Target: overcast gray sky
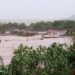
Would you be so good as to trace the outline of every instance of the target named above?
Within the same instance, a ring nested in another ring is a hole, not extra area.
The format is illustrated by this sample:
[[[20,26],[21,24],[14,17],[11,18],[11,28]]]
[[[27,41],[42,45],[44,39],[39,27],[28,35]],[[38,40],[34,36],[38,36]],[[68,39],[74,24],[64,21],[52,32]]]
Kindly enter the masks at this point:
[[[69,17],[73,15],[75,15],[75,0],[0,0],[0,19],[19,19],[17,20],[24,19],[51,19],[51,20],[64,18]]]

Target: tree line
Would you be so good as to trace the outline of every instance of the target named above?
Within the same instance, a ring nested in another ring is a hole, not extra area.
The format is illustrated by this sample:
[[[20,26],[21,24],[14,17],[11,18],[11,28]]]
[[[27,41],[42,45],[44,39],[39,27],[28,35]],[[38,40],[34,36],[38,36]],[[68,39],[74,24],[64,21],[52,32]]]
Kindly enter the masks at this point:
[[[37,31],[43,31],[47,30],[51,28],[52,29],[64,29],[71,30],[75,30],[75,21],[71,20],[61,20],[57,21],[52,21],[54,22],[50,21],[46,22],[42,21],[40,22],[32,23],[28,26],[24,23],[19,23],[21,24],[17,23],[10,23],[12,22],[8,23],[0,23],[0,32],[3,32],[7,30],[20,29],[32,30]]]
[[[21,24],[15,23],[0,23],[0,32],[3,33],[6,31],[8,31],[16,29],[23,29],[27,28],[26,24],[24,23],[19,23]]]

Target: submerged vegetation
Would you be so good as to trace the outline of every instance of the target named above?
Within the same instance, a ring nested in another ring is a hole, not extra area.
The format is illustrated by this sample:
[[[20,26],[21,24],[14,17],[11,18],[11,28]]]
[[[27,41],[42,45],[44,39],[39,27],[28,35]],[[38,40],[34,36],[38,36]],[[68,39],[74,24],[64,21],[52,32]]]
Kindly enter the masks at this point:
[[[12,58],[11,63],[3,69],[2,68],[3,74],[1,75],[73,75],[75,67],[75,51],[73,47],[73,46],[68,47],[68,46],[64,44],[64,45],[53,43],[55,44],[51,44],[53,45],[47,48],[46,47],[40,46],[36,49],[34,49],[34,48],[21,45],[18,47],[19,48],[15,50],[14,55]]]

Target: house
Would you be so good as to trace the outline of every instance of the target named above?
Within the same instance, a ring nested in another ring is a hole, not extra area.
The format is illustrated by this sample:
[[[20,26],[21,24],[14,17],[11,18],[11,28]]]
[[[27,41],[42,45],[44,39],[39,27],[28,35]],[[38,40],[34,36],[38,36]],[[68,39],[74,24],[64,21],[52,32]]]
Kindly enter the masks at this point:
[[[49,29],[47,32],[47,34],[43,36],[46,38],[52,37],[52,38],[56,37],[60,37],[66,33],[66,30],[56,29]]]
[[[10,32],[13,34],[15,34],[20,32],[20,30],[19,29],[15,29]]]
[[[12,33],[10,31],[6,31],[5,30],[4,34],[8,35]]]
[[[43,35],[47,34],[47,31],[37,31],[38,36],[39,35]]]
[[[43,36],[46,37],[53,37],[51,38],[55,37],[59,37],[59,35],[58,30],[54,29],[50,29],[47,31],[47,35]]]
[[[5,34],[10,34],[10,31],[5,31]]]

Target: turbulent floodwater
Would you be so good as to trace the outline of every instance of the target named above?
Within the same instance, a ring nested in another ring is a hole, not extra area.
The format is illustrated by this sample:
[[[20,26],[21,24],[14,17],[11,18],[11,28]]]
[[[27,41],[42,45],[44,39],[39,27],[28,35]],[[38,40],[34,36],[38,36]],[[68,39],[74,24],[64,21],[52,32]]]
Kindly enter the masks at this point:
[[[53,43],[56,43],[54,42],[62,44],[65,43],[68,45],[72,44],[72,42],[71,37],[67,37],[55,38],[49,38],[41,40],[40,41],[41,36],[37,36],[27,37],[13,36],[0,36],[1,43],[0,44],[0,57],[1,55],[3,59],[5,64],[9,64],[12,58],[14,50],[21,44],[29,46],[33,46],[35,48],[41,45],[44,46],[48,47],[49,46]]]

